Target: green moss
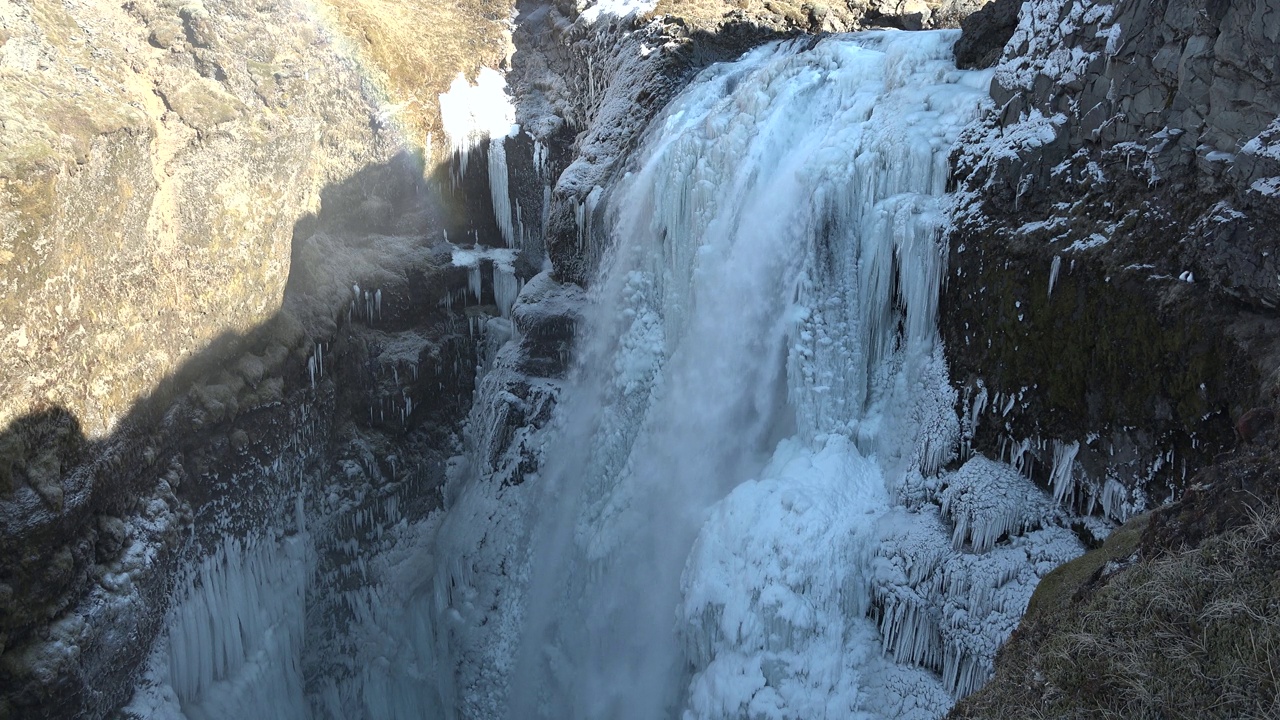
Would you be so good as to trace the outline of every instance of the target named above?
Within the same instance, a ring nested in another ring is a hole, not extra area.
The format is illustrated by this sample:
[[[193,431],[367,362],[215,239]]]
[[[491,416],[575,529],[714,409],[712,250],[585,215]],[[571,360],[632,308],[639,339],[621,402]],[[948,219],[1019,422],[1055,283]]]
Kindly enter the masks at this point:
[[[1076,595],[1092,580],[1097,576],[1107,563],[1120,561],[1132,556],[1137,552],[1142,535],[1149,523],[1149,513],[1132,519],[1109,535],[1103,545],[1053,570],[1040,581],[1029,603],[1026,616],[1033,620],[1043,617],[1047,618],[1068,608],[1075,602]]]
[[[1230,343],[1212,313],[1169,290],[1168,280],[1148,280],[1148,270],[1111,272],[1099,258],[1079,257],[1072,271],[1066,258],[1051,296],[1048,290],[1050,259],[1033,260],[1015,251],[1009,264],[959,255],[963,275],[949,283],[941,323],[956,377],[980,376],[993,392],[1015,393],[1025,390],[1026,412],[1010,419],[1017,435],[1074,438],[1111,428],[1140,427],[1155,437],[1180,433],[1178,457],[1192,458],[1189,436],[1194,432],[1200,441],[1197,453],[1204,458],[1232,441],[1228,421],[1206,426],[1206,416],[1223,416],[1250,384],[1250,365],[1231,354]]]

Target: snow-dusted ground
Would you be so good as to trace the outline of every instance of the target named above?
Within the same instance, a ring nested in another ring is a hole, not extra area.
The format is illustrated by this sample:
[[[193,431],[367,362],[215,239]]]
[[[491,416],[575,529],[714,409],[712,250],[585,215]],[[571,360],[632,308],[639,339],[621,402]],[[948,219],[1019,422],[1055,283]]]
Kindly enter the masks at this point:
[[[703,72],[653,125],[629,175],[599,198],[611,223],[612,248],[587,302],[541,275],[524,288],[506,317],[486,321],[505,337],[540,309],[575,302],[584,318],[577,366],[565,382],[523,378],[514,341],[488,355],[469,426],[470,457],[457,460],[438,516],[390,528],[391,550],[367,562],[374,586],[352,601],[355,674],[280,716],[496,719],[935,718],[988,677],[996,648],[1014,627],[1041,575],[1081,551],[1051,498],[1005,464],[974,456],[953,472],[942,471],[959,452],[960,424],[936,332],[937,297],[947,255],[939,243],[953,200],[944,195],[950,151],[962,128],[979,114],[991,74],[955,71],[950,62],[954,33],[877,33],[765,47]],[[262,547],[279,547],[277,562],[300,568],[290,549],[296,541],[228,548],[199,572],[222,588],[259,585],[259,595],[191,589],[174,612],[167,666],[155,670],[155,706],[208,718],[246,717],[223,693],[229,682],[275,678],[280,703],[299,696],[296,673],[244,673],[238,668],[290,667],[295,641],[270,645],[209,641],[218,651],[210,663],[186,638],[266,625],[292,628],[279,609],[303,606],[297,577],[260,558]],[[479,261],[460,250],[454,261],[469,267]]]

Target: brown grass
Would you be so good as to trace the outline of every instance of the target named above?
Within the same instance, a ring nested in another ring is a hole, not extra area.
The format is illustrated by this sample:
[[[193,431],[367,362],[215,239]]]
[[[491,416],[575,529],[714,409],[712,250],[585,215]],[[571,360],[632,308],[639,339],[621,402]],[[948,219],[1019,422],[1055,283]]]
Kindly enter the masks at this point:
[[[409,104],[398,117],[410,146],[422,148],[427,132],[433,133],[436,151],[444,146],[438,111],[438,95],[446,91],[460,70],[472,80],[481,67],[499,68],[510,51],[506,32],[514,5],[513,0],[325,0],[326,12],[335,26],[351,43],[390,105]]]
[[[1199,548],[1136,565],[1122,572],[1072,610],[1034,619],[1019,648],[1000,660],[1018,667],[957,708],[956,716],[978,718],[1112,718],[1165,720],[1215,718],[1249,720],[1280,717],[1280,509],[1272,507],[1256,512],[1248,526],[1207,540]]]

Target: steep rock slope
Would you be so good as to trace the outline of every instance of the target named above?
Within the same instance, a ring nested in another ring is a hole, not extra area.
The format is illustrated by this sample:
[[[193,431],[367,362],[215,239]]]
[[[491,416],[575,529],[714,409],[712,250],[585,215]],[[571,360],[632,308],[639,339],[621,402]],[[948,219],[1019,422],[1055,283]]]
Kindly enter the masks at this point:
[[[1177,496],[1196,470],[1236,442],[1233,424],[1249,409],[1272,403],[1277,382],[1277,250],[1276,137],[1280,98],[1275,94],[1276,8],[1265,2],[1053,2],[1027,2],[991,85],[995,109],[989,122],[965,139],[955,161],[959,201],[942,322],[954,376],[967,389],[970,429],[976,449],[1016,460],[1082,509],[1096,506],[1116,521]]]
[[[165,615],[177,570],[234,537],[290,528],[298,499],[308,515],[339,524],[414,487],[414,501],[400,503],[399,515],[427,513],[469,398],[474,355],[463,308],[449,301],[468,285],[468,272],[437,247],[441,229],[467,213],[468,188],[433,182],[438,168],[424,159],[425,131],[439,127],[436,98],[455,75],[504,58],[510,5],[440,9],[440,36],[406,51],[413,61],[374,68],[379,40],[366,3],[65,3],[37,0],[0,7],[0,395],[0,717],[98,717],[125,702]],[[431,111],[406,119],[403,92],[418,65],[434,51],[440,75],[420,88]],[[471,224],[491,243],[486,199]],[[342,575],[342,563],[319,548],[321,568]],[[489,282],[473,304],[494,296]]]
[[[1273,666],[1278,640],[1275,595],[1276,479],[1277,295],[1277,128],[1280,100],[1275,91],[1280,9],[1274,2],[1027,2],[1015,27],[1007,22],[1017,3],[1001,1],[969,19],[959,59],[979,63],[1008,36],[992,89],[995,113],[954,157],[962,203],[951,239],[951,271],[944,299],[943,326],[953,373],[968,394],[963,408],[974,448],[1012,460],[1053,487],[1061,500],[1126,523],[1091,552],[1051,573],[1038,588],[1023,621],[999,656],[991,684],[955,707],[952,718],[1271,717],[1280,711],[1280,692]]]

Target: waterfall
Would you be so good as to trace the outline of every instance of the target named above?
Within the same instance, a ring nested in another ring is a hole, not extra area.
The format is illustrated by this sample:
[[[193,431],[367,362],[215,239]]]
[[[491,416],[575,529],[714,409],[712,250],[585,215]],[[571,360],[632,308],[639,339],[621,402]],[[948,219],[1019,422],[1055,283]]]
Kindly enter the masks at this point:
[[[523,284],[513,278],[513,249],[453,250],[453,262],[471,273],[470,303],[481,301],[482,267],[491,267],[499,317],[475,316],[487,347],[467,432],[468,454],[451,460],[440,513],[387,527],[387,544],[353,561],[370,583],[354,590],[312,582],[314,551],[298,507],[297,536],[230,543],[196,570],[178,602],[134,713],[144,717],[235,718],[265,707],[281,717],[614,720],[769,718],[936,718],[990,677],[995,652],[1019,620],[1040,577],[1081,550],[1057,501],[1005,462],[957,456],[962,432],[935,322],[946,259],[948,157],[962,128],[980,115],[990,74],[955,70],[950,57],[955,32],[877,32],[771,44],[702,72],[651,125],[626,177],[588,199],[601,226],[583,238],[610,238],[591,291],[556,284],[546,272]],[[312,644],[309,598],[329,593],[340,600],[344,628],[311,649],[342,648],[341,675],[301,678],[300,647]],[[524,345],[532,328],[556,336],[567,325],[579,327],[575,364],[563,380],[530,375]],[[1055,481],[1070,474],[1069,448],[1054,468]]]
[[[950,59],[954,33],[879,33],[770,45],[703,72],[651,127],[631,172],[604,196],[611,245],[592,291],[576,371],[559,392],[558,418],[532,446],[545,461],[536,475],[514,485],[512,467],[481,462],[441,527],[439,554],[455,558],[437,574],[438,613],[451,621],[439,649],[456,671],[441,679],[460,716],[564,719],[937,717],[988,676],[995,650],[1017,621],[1040,574],[1079,550],[1069,533],[1047,521],[1056,510],[1043,493],[1003,464],[966,463],[955,497],[980,497],[988,486],[1010,495],[1004,504],[954,501],[941,510],[939,471],[954,457],[961,432],[936,330],[937,299],[945,268],[948,156],[962,127],[979,114],[989,74],[956,71]],[[509,401],[478,398],[472,429],[497,426]],[[496,398],[510,378],[486,378]]]

